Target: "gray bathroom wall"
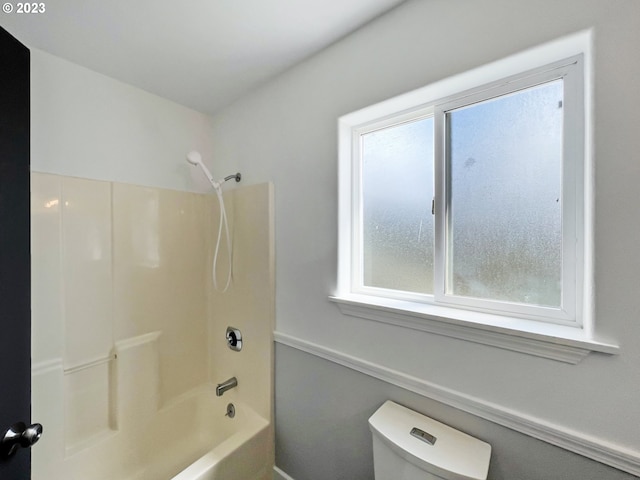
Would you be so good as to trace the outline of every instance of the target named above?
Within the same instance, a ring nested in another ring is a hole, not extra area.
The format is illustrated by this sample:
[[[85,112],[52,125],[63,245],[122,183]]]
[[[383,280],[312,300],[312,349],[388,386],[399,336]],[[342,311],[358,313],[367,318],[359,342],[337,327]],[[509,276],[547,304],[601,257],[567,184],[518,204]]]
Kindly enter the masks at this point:
[[[638,478],[602,464],[415,394],[382,381],[290,347],[276,344],[276,465],[295,480],[373,480],[373,460],[368,418],[388,399],[396,402],[491,444],[492,453],[488,480],[628,480]]]

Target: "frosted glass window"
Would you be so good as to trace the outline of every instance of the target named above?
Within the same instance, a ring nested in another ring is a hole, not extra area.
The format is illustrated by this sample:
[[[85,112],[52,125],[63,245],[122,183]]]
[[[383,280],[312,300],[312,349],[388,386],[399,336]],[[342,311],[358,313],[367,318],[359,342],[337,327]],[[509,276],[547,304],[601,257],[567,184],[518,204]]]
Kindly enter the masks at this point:
[[[358,302],[371,298],[375,305],[414,309],[419,312],[466,317],[469,311],[501,316],[501,320],[532,320],[581,327],[584,307],[586,234],[585,187],[590,182],[585,165],[585,109],[583,55],[577,55],[496,81],[437,96],[429,89],[423,96],[413,91],[400,101],[352,113],[340,120],[340,198],[338,291],[345,295],[356,295]]]
[[[362,208],[362,284],[366,286],[428,294],[433,293],[434,233],[434,224],[431,208],[433,196],[433,117],[393,126],[365,134],[361,136]]]
[[[447,244],[448,252],[446,294],[534,305],[556,307],[561,306],[562,238],[563,95],[563,81],[557,80],[545,84],[448,112],[446,120],[448,141],[449,201]]]

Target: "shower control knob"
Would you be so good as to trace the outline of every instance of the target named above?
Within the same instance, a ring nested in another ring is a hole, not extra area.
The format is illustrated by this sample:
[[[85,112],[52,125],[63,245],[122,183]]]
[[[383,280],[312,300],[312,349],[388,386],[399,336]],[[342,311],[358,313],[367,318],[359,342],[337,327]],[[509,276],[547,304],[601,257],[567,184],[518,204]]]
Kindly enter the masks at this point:
[[[242,335],[239,329],[232,327],[227,327],[226,334],[226,338],[229,348],[235,351],[240,351],[242,348]]]

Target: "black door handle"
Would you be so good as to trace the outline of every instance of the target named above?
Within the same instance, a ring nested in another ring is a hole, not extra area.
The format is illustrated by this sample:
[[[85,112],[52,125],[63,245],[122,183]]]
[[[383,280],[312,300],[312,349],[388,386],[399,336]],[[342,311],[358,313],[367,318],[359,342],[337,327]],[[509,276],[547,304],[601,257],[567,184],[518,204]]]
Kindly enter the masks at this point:
[[[25,448],[29,448],[39,440],[43,432],[43,428],[41,424],[37,423],[28,426],[23,422],[18,422],[10,427],[5,433],[0,441],[0,458],[6,458],[12,456],[16,452],[19,447]]]

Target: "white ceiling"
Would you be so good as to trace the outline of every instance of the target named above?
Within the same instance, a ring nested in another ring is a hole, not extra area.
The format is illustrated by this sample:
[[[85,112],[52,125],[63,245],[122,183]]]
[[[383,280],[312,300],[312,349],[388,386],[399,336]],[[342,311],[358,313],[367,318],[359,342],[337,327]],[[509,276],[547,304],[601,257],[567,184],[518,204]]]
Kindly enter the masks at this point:
[[[405,0],[188,0],[45,0],[46,13],[32,14],[0,13],[0,24],[25,44],[48,52],[202,112],[211,113],[235,100],[246,92],[346,35]]]

